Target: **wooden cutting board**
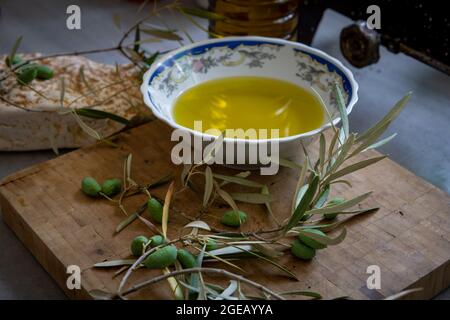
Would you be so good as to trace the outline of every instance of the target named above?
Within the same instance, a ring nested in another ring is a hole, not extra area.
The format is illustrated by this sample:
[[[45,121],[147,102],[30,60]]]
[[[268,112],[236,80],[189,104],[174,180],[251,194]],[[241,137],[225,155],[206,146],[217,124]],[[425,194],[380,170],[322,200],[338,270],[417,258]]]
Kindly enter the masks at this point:
[[[91,268],[95,262],[129,257],[129,246],[132,238],[139,234],[150,234],[148,229],[138,220],[116,236],[114,229],[124,218],[124,214],[106,200],[89,198],[80,192],[80,181],[85,176],[95,176],[99,181],[112,177],[122,177],[124,159],[129,153],[133,154],[132,176],[139,183],[148,183],[178,169],[170,162],[170,128],[158,120],[123,133],[117,138],[118,148],[96,145],[80,149],[13,174],[0,182],[0,203],[5,221],[71,299],[90,298],[89,291],[95,288],[115,292],[121,277],[113,277],[115,270]],[[408,288],[423,287],[422,291],[411,294],[410,298],[431,298],[450,284],[450,196],[390,160],[386,159],[377,164],[348,176],[354,188],[336,184],[332,193],[350,198],[371,190],[374,194],[362,205],[381,207],[377,212],[356,217],[346,223],[348,233],[344,243],[319,251],[311,262],[301,262],[288,254],[279,261],[298,276],[299,281],[292,280],[273,267],[255,260],[239,263],[246,271],[245,276],[262,283],[277,291],[310,290],[319,292],[326,298],[349,296],[358,299],[379,299]],[[252,179],[268,184],[275,199],[273,209],[283,220],[289,210],[297,178],[293,170],[284,168],[275,176],[262,177],[252,174]],[[273,224],[262,206],[239,204],[240,208],[248,212],[250,218],[244,229],[255,230],[269,227]],[[202,202],[193,192],[179,192],[173,205],[176,210],[195,217]],[[137,293],[133,297],[155,299],[172,298],[166,281]],[[68,265],[79,265],[82,271],[82,290],[68,290],[66,284]],[[379,265],[381,272],[381,290],[369,290],[365,283],[369,276],[366,272],[368,265]],[[180,214],[172,213],[169,228],[169,237],[176,237],[182,226],[189,221]],[[214,205],[202,218],[212,225],[217,225],[218,217],[228,208]],[[125,206],[131,212],[143,204],[146,196],[138,196],[128,199]],[[159,270],[140,270],[131,278],[133,282],[143,278],[160,274]],[[163,199],[168,186],[164,185],[150,192]],[[358,157],[360,159],[380,155],[375,150]],[[231,169],[215,168],[229,174],[237,173]]]

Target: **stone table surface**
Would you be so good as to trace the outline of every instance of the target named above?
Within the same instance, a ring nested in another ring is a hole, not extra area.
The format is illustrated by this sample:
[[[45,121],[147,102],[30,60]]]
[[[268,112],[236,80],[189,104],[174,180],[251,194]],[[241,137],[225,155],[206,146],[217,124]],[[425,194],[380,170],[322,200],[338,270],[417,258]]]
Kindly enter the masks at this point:
[[[393,160],[445,191],[450,193],[450,77],[403,54],[394,55],[382,47],[380,61],[374,65],[361,69],[351,68],[360,86],[360,98],[349,119],[354,131],[364,130],[378,119],[405,93],[410,90],[414,93],[406,109],[392,126],[387,134],[397,132],[398,136],[389,144],[381,148],[381,152],[388,154]],[[51,1],[47,0],[35,1],[16,0],[0,3],[0,54],[8,53],[18,35],[24,36],[20,51],[25,52],[59,53],[103,47],[110,47],[116,44],[123,31],[139,17],[144,15],[146,10],[138,12],[140,1],[97,1]],[[63,299],[66,297],[56,284],[5,224],[0,221],[0,299]],[[339,49],[339,33],[342,28],[350,24],[352,20],[327,9],[312,45],[338,58],[348,66]],[[52,151],[36,151],[32,152],[0,152],[0,178],[33,164],[56,157]],[[81,9],[81,30],[67,30],[66,25],[66,7],[71,4],[78,4]],[[167,14],[163,20],[170,25],[188,30],[196,39],[206,38],[205,34],[187,21]],[[121,55],[109,53],[88,56],[92,59],[106,63],[125,62]],[[115,13],[121,16],[122,32],[115,27],[112,17]],[[450,290],[448,289],[435,298],[440,299],[450,299]],[[171,47],[167,44],[162,44],[167,49]]]

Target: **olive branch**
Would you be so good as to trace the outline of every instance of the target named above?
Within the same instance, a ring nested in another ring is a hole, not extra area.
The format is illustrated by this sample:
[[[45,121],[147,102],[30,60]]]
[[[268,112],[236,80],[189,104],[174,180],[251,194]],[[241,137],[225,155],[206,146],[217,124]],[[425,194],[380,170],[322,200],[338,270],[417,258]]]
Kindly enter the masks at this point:
[[[283,299],[290,296],[301,296],[316,299],[322,298],[320,293],[309,291],[276,292],[269,288],[246,278],[245,271],[236,262],[252,259],[272,266],[294,280],[298,280],[297,276],[277,261],[289,251],[300,260],[310,260],[316,251],[343,242],[346,235],[345,223],[352,217],[377,211],[377,207],[351,209],[370,197],[371,191],[350,199],[329,197],[333,185],[341,183],[352,186],[345,176],[383,160],[383,156],[346,164],[359,154],[378,147],[390,141],[393,136],[379,140],[382,135],[403,109],[412,93],[406,95],[378,122],[362,134],[350,133],[344,101],[339,86],[335,85],[334,89],[340,113],[341,127],[332,126],[332,135],[329,142],[322,133],[319,139],[319,152],[316,160],[309,154],[306,147],[301,148],[305,158],[301,164],[281,158],[279,164],[299,174],[289,216],[284,222],[276,221],[276,228],[245,232],[231,230],[246,223],[246,213],[239,210],[239,203],[264,205],[269,214],[268,219],[276,219],[277,213],[272,211],[271,202],[275,201],[268,186],[250,179],[250,172],[244,171],[231,176],[215,173],[208,163],[212,161],[223,144],[223,133],[208,146],[202,162],[192,165],[184,165],[180,175],[180,188],[175,190],[173,176],[167,175],[150,184],[140,185],[131,178],[131,155],[124,163],[124,181],[132,182],[120,192],[119,200],[139,194],[144,194],[162,204],[159,210],[144,204],[131,214],[121,207],[127,217],[115,229],[119,233],[136,219],[149,228],[150,232],[164,237],[166,242],[153,247],[151,238],[143,245],[142,253],[135,259],[123,259],[100,262],[93,266],[99,268],[121,268],[114,275],[125,273],[115,294],[94,289],[91,293],[95,299],[127,299],[128,295],[161,281],[167,280],[176,299]],[[218,203],[227,205],[232,213],[243,213],[231,215],[232,222],[223,219],[219,221],[228,228],[220,229],[211,227],[204,218],[209,207]],[[197,216],[193,217],[176,208],[173,202],[178,194],[188,190],[196,193],[201,206]],[[127,287],[131,274],[137,270],[151,266],[156,267],[163,271],[163,275],[152,277]],[[168,240],[169,212],[182,216],[189,221],[182,229],[178,238]],[[157,199],[151,196],[148,189],[172,181],[165,199]],[[251,191],[243,193],[234,193],[226,190],[228,185],[238,185]],[[230,280],[228,286],[224,287],[213,281],[213,275]],[[170,247],[179,252],[176,256],[162,255],[162,249]],[[406,291],[386,299],[396,299],[412,292]],[[209,263],[220,264],[228,269],[208,267]],[[332,238],[328,233],[338,229],[339,233]],[[255,295],[252,290],[246,291],[244,286],[260,292]],[[147,210],[149,219],[142,216]],[[181,248],[173,247],[177,243]],[[161,224],[161,229],[155,225]]]

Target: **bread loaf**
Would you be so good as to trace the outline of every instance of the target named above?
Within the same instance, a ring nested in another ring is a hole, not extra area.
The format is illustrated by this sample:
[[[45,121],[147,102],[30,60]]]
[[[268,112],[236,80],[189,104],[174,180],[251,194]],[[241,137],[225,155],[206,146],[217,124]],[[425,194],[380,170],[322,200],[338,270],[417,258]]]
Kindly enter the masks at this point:
[[[36,63],[47,65],[54,70],[54,78],[47,80],[35,80],[30,84],[33,88],[18,84],[14,77],[10,77],[1,82],[0,94],[3,98],[0,102],[0,151],[34,150],[56,148],[73,148],[92,143],[95,139],[83,131],[73,114],[68,112],[69,108],[91,108],[106,111],[130,119],[137,117],[144,119],[152,118],[150,110],[144,105],[139,88],[141,80],[139,76],[139,70],[131,64],[117,66],[101,64],[80,56],[64,56],[36,61]],[[124,125],[109,119],[94,119],[86,117],[81,117],[82,121],[99,133],[102,137],[106,137],[122,129]],[[64,87],[63,106],[61,107],[61,77],[64,77]],[[5,56],[1,56],[0,70],[6,70]],[[23,55],[22,59],[29,59],[38,55]]]

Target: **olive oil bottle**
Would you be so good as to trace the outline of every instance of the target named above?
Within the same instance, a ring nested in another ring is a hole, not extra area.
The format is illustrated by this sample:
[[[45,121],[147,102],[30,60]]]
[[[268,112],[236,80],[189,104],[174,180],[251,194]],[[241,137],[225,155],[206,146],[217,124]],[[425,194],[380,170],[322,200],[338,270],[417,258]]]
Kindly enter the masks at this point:
[[[213,33],[221,36],[244,35],[252,35],[282,38],[292,40],[296,39],[296,32],[298,21],[298,12],[299,0],[209,0],[209,10],[226,17],[226,19],[217,21],[210,21],[209,30]]]

